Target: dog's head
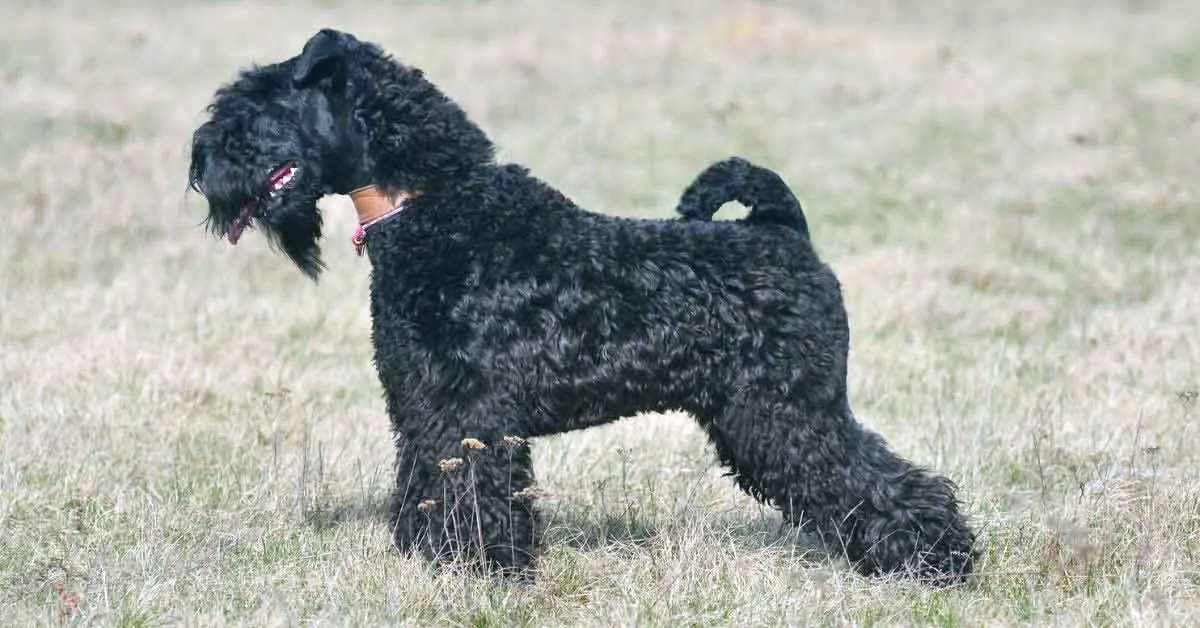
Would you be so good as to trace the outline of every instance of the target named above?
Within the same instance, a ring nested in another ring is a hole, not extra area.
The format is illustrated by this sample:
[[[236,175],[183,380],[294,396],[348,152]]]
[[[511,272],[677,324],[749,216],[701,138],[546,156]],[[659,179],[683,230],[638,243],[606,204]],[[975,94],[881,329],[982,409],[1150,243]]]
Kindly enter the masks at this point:
[[[370,183],[388,189],[424,190],[444,183],[465,169],[491,159],[492,147],[481,131],[465,119],[465,114],[424,79],[421,72],[391,60],[380,48],[346,33],[326,28],[312,36],[297,56],[278,63],[244,69],[236,80],[219,88],[208,110],[211,117],[194,132],[189,173],[189,185],[208,199],[208,230],[236,244],[246,227],[256,226],[314,280],[323,268],[318,242],[323,225],[316,201],[328,194],[344,194]]]

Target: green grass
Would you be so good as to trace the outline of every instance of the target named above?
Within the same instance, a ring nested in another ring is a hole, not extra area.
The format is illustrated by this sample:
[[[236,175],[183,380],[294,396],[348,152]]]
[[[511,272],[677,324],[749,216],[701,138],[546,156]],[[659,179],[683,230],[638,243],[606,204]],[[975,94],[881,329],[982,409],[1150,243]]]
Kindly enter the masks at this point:
[[[1189,1],[1121,2],[691,2],[491,2],[264,3],[8,2],[0,48],[0,267],[0,615],[6,625],[847,625],[1193,625],[1200,622],[1200,404],[1186,393],[1200,389],[1200,224],[1195,147],[1200,141],[1200,10]],[[327,276],[315,286],[253,236],[234,249],[203,235],[204,200],[184,191],[188,141],[214,89],[242,65],[294,55],[316,27],[351,29],[420,67],[489,131],[507,160],[520,161],[588,208],[631,216],[665,216],[698,169],[733,152],[777,168],[801,196],[817,246],[843,281],[852,326],[851,392],[856,413],[906,456],[953,476],[981,535],[979,578],[956,590],[932,591],[909,583],[869,581],[825,560],[724,478],[701,432],[683,415],[649,415],[533,443],[548,524],[541,577],[534,585],[491,584],[394,553],[382,517],[391,474],[388,425],[370,359],[367,266],[348,246],[354,218],[345,199],[327,199]]]

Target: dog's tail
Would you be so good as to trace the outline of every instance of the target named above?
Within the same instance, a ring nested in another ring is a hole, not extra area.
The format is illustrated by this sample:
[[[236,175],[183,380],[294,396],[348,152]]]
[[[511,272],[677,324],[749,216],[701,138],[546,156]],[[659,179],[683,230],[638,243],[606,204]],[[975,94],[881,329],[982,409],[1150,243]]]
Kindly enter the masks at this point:
[[[749,224],[779,224],[794,229],[806,237],[809,236],[808,226],[799,201],[781,177],[773,171],[756,165],[740,157],[733,156],[714,163],[701,172],[683,193],[676,210],[685,220],[710,221],[721,206],[732,201],[737,201],[748,208],[749,212],[744,221]]]

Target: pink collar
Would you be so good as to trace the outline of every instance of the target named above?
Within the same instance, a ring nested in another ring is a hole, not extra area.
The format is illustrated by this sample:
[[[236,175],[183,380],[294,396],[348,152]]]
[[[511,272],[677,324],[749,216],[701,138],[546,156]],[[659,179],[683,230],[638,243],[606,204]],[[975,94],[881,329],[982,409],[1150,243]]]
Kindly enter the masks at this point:
[[[402,190],[391,197],[374,185],[369,185],[352,191],[350,195],[359,218],[359,224],[351,240],[355,248],[357,254],[361,256],[366,243],[366,230],[374,225],[397,215],[405,210],[414,199],[418,197],[418,193]]]

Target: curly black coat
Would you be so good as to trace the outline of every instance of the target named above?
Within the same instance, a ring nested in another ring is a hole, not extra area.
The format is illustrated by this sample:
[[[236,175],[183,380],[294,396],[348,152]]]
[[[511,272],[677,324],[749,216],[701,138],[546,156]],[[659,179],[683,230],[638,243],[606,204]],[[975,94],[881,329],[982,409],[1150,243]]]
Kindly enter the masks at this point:
[[[209,201],[211,230],[234,240],[248,224],[261,228],[314,279],[320,271],[318,198],[372,184],[386,190],[419,192],[404,211],[367,229],[374,355],[397,447],[393,521],[396,544],[439,558],[485,557],[484,565],[521,570],[533,566],[539,536],[528,438],[595,426],[640,412],[682,409],[694,415],[742,490],[780,509],[787,521],[815,530],[865,574],[901,573],[943,583],[960,582],[971,572],[976,553],[950,481],[903,460],[855,420],[846,398],[848,326],[838,279],[814,251],[799,203],[778,175],[737,158],[720,161],[701,173],[682,195],[676,220],[635,220],[587,212],[518,165],[497,165],[488,136],[416,69],[399,64],[376,46],[339,31],[321,30],[294,59],[248,70],[217,92],[208,120],[194,134],[190,181]],[[734,199],[752,208],[745,220],[713,222],[714,211]]]

